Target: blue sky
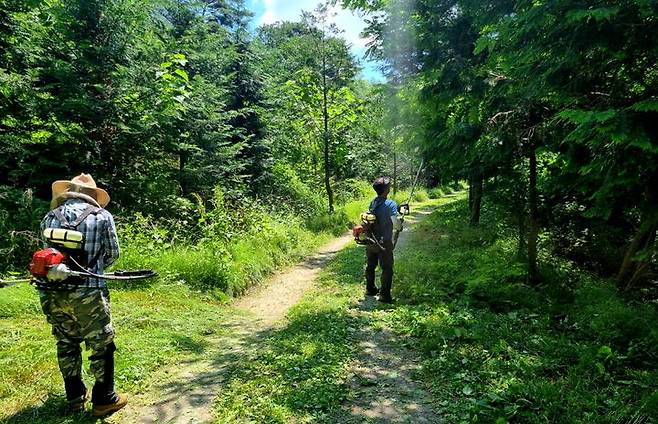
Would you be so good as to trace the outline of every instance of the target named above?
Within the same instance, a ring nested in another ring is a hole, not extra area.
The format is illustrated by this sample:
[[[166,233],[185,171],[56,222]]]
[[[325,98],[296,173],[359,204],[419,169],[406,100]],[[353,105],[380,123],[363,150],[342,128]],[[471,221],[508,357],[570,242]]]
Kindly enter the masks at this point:
[[[367,40],[361,37],[360,33],[365,26],[363,19],[354,12],[336,6],[332,9],[335,14],[331,21],[344,31],[342,35],[352,47],[352,52],[360,60],[363,70],[363,77],[374,82],[382,82],[386,80],[375,63],[364,60]],[[279,21],[294,21],[299,20],[302,10],[312,10],[318,5],[318,0],[247,0],[246,5],[254,14],[254,22],[256,26],[263,24],[270,24]]]

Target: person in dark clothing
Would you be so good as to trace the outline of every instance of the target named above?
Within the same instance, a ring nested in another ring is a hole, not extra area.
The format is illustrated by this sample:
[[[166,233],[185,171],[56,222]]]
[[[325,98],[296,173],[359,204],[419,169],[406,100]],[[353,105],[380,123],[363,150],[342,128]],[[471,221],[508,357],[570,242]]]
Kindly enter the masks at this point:
[[[387,177],[380,177],[374,181],[373,188],[378,195],[370,204],[369,210],[376,216],[374,233],[380,243],[368,245],[366,251],[367,262],[365,274],[366,282],[366,295],[373,296],[378,294],[378,301],[385,303],[392,303],[391,289],[392,285],[394,262],[394,231],[402,231],[402,220],[398,215],[398,206],[396,202],[387,198],[391,187],[391,179]],[[382,270],[380,290],[375,286],[375,272],[378,264]]]

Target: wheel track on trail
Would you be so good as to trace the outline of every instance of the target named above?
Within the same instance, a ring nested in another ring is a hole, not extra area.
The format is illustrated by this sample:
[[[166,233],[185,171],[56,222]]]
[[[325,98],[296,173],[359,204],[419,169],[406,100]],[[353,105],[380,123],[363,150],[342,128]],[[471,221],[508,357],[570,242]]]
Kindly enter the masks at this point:
[[[203,423],[212,421],[214,401],[227,382],[229,370],[254,356],[262,343],[272,332],[285,323],[284,319],[289,309],[300,301],[302,297],[314,287],[315,280],[328,262],[340,251],[352,242],[351,234],[347,234],[326,244],[315,254],[298,265],[275,274],[264,284],[254,288],[242,298],[236,299],[230,307],[231,319],[221,323],[220,334],[210,334],[201,359],[197,357],[168,366],[157,372],[143,393],[132,396],[128,407],[105,422],[118,423]],[[361,352],[351,371],[353,377],[350,384],[356,396],[342,408],[340,422],[438,422],[428,406],[428,394],[421,385],[414,380],[413,373],[421,366],[412,353],[393,342],[394,337],[390,331],[382,332],[368,327],[360,330],[358,336]],[[367,314],[375,308],[373,299],[368,298],[356,313]],[[387,380],[367,387],[357,383],[370,377]],[[410,229],[401,234],[398,248],[404,248]],[[421,211],[418,218],[409,221],[413,224],[425,218],[431,212]],[[384,368],[399,368],[395,374],[386,373]]]

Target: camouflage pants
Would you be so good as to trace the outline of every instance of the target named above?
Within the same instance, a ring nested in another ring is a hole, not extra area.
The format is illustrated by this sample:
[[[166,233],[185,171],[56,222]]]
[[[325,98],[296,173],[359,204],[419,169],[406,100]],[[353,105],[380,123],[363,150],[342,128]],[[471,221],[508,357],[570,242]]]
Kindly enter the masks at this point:
[[[57,342],[57,354],[60,371],[65,378],[80,376],[82,372],[82,354],[80,344],[84,342],[87,350],[92,352],[89,358],[91,362],[90,369],[97,382],[103,382],[105,365],[106,350],[113,347],[114,331],[111,321],[109,291],[105,288],[78,288],[74,290],[59,291],[55,290],[40,290],[40,299],[43,311],[52,327],[52,332]]]

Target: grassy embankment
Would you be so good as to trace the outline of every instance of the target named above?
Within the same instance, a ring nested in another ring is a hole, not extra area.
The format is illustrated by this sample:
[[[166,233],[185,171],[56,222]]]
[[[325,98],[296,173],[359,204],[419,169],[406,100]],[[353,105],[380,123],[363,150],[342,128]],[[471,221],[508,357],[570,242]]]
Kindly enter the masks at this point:
[[[321,288],[304,299],[291,313],[289,325],[273,335],[257,357],[236,371],[228,390],[220,397],[216,410],[221,422],[329,422],[343,400],[351,396],[345,382],[347,365],[357,356],[354,330],[362,325],[391,328],[400,335],[400,341],[417,348],[423,356],[424,378],[432,392],[437,410],[448,423],[490,422],[501,423],[650,423],[658,419],[657,314],[655,306],[621,298],[611,283],[587,273],[563,259],[552,257],[546,249],[542,253],[544,284],[536,288],[526,285],[524,265],[516,260],[514,232],[507,230],[497,214],[486,209],[480,229],[466,226],[466,202],[462,199],[445,205],[421,225],[397,262],[395,293],[399,304],[369,313],[355,313],[362,289],[363,251],[357,248],[347,249],[334,260],[323,275]]]
[[[339,214],[342,224],[326,218],[326,231],[322,227],[323,223],[315,223],[315,231],[309,230],[300,219],[290,217],[282,221],[260,215],[258,224],[249,231],[237,235],[234,242],[228,243],[222,238],[205,237],[193,245],[178,242],[166,229],[151,227],[147,221],[139,218],[119,225],[123,251],[119,268],[150,267],[157,269],[161,276],[156,280],[132,284],[111,283],[114,322],[117,329],[117,343],[120,347],[117,366],[117,385],[130,393],[139,392],[150,374],[160,368],[183,358],[192,357],[205,347],[207,334],[219,332],[228,317],[222,305],[233,296],[241,293],[250,285],[257,284],[274,270],[295,262],[335,235],[347,229],[346,221],[355,221],[367,202],[366,197],[343,204]],[[11,417],[12,422],[63,422],[57,418],[64,410],[63,389],[56,363],[54,341],[40,309],[37,292],[29,285],[18,285],[0,290],[0,421]],[[85,421],[83,417],[69,417],[68,422]]]

